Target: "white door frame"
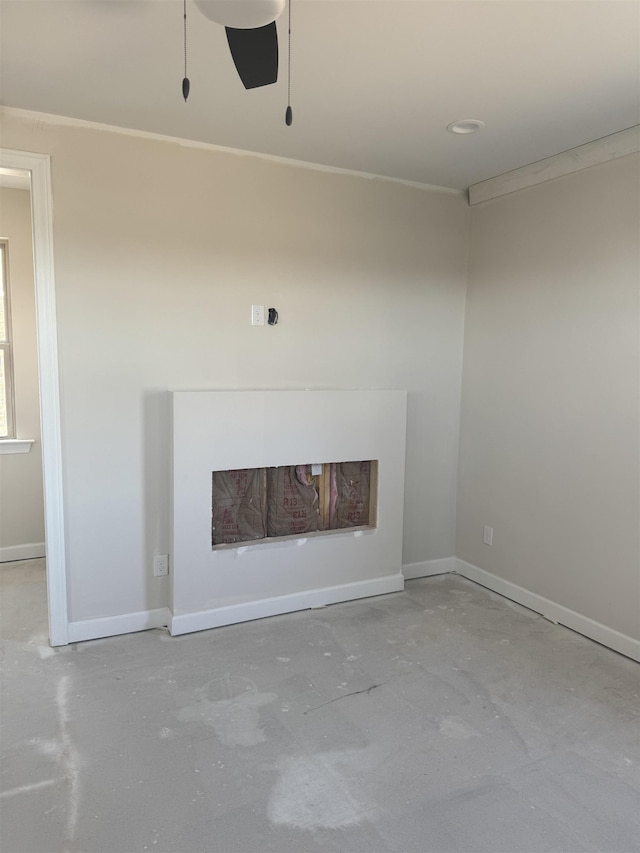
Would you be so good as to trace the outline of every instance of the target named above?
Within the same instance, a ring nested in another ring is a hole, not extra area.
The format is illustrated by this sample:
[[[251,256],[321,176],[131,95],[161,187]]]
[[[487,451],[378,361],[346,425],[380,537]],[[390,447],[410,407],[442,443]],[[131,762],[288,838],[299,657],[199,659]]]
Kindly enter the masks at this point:
[[[39,377],[46,550],[46,567],[50,642],[52,646],[66,645],[68,641],[68,624],[61,429],[53,243],[53,225],[50,156],[0,148],[0,166],[29,171],[31,179],[31,203]]]

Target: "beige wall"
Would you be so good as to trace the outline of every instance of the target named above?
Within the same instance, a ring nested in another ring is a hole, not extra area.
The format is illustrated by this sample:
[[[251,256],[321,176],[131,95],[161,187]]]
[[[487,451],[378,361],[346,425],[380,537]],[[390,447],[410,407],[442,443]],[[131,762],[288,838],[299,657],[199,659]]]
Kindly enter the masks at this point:
[[[199,149],[91,129],[65,127],[13,116],[3,119],[2,138],[4,147],[52,154],[54,238],[61,381],[64,478],[71,620],[79,620],[164,606],[167,600],[167,580],[152,578],[151,556],[169,549],[169,388],[401,388],[409,391],[404,546],[404,563],[451,556],[454,548],[456,476],[468,218],[467,202],[458,194],[435,193],[385,181],[316,171],[246,156]],[[278,327],[251,328],[249,321],[252,302],[279,309]]]
[[[70,608],[72,621],[143,610],[167,604],[168,582],[151,577],[151,555],[169,551],[169,388],[406,388],[409,394],[403,563],[456,556],[630,636],[638,636],[638,164],[629,156],[473,208],[466,322],[456,540],[456,484],[469,212],[463,197],[429,192],[380,180],[326,173],[244,156],[12,116],[3,118],[3,146],[51,154]],[[276,305],[282,318],[276,329],[249,326],[250,304]],[[495,527],[493,547],[481,544],[484,524]]]
[[[629,156],[483,204],[472,210],[470,262],[466,312],[456,556],[625,634],[638,638],[639,628],[638,369],[639,176],[637,156]],[[494,546],[482,544],[483,525],[494,526]]]
[[[37,354],[31,225],[30,193],[26,190],[0,188],[0,237],[9,240],[9,271],[14,363],[16,428],[17,437],[36,441],[28,454],[0,455],[0,560],[13,554],[2,549],[44,542],[44,527]]]

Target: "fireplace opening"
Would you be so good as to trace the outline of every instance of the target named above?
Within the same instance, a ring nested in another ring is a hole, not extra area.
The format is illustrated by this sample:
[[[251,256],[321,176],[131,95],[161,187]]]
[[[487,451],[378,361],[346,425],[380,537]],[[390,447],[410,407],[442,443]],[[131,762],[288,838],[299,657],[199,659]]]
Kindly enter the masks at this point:
[[[313,535],[351,529],[369,529],[377,527],[377,460],[368,460],[216,471],[212,471],[212,547],[230,546],[253,541]]]

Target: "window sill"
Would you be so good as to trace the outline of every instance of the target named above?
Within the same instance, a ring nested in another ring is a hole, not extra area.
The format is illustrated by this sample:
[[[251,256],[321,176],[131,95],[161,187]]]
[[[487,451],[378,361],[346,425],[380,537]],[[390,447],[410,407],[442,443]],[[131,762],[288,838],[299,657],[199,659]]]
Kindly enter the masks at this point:
[[[0,439],[0,455],[5,454],[12,454],[29,453],[34,442],[34,440],[19,439]]]

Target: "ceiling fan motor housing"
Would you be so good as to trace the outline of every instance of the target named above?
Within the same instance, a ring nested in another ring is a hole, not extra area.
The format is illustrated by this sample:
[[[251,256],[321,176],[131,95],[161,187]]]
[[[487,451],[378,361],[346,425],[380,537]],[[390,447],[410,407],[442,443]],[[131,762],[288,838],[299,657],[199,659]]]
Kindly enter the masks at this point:
[[[250,29],[262,27],[276,20],[284,10],[286,5],[286,0],[195,0],[195,4],[205,17],[223,26],[238,29]]]

